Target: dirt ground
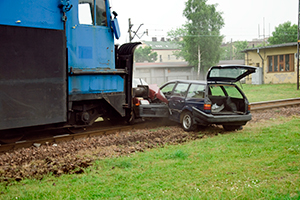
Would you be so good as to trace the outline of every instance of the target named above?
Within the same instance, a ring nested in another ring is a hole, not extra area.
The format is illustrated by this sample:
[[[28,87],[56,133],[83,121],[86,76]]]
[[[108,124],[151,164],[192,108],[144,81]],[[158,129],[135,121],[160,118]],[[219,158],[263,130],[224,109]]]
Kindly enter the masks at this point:
[[[31,178],[42,179],[45,174],[51,173],[58,176],[62,174],[66,174],[83,173],[88,166],[92,165],[94,160],[125,155],[137,152],[142,152],[148,149],[162,146],[168,144],[174,145],[192,140],[204,138],[226,133],[221,126],[211,126],[197,130],[193,132],[186,132],[178,125],[176,126],[166,126],[156,129],[150,129],[148,128],[134,131],[120,132],[116,134],[82,139],[55,144],[47,144],[37,147],[33,146],[29,148],[20,149],[2,154],[0,154],[0,181],[19,181],[25,178]],[[285,117],[295,115],[299,115],[300,111],[300,107],[284,108],[252,113],[252,120],[247,124],[252,126],[256,123],[263,120],[268,120],[272,118]]]

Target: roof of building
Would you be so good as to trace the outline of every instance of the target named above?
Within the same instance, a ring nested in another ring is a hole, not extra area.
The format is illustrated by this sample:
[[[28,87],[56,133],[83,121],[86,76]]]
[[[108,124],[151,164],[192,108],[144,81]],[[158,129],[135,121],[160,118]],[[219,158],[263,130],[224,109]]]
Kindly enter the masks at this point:
[[[174,42],[168,41],[143,41],[143,43],[147,45],[148,46],[149,46],[154,50],[180,50],[179,45],[175,44]]]
[[[245,60],[220,60],[218,64],[216,65],[224,65],[233,64],[237,64],[244,65],[245,64]]]
[[[193,67],[189,65],[188,62],[162,62],[158,63],[150,62],[145,62],[143,63],[134,63],[135,67],[140,68],[164,68],[168,67],[170,68],[187,67]]]
[[[297,46],[297,42],[293,42],[291,43],[287,43],[274,45],[259,47],[252,48],[246,49],[241,52],[244,52],[251,51],[259,49],[266,49],[277,48],[284,47]]]

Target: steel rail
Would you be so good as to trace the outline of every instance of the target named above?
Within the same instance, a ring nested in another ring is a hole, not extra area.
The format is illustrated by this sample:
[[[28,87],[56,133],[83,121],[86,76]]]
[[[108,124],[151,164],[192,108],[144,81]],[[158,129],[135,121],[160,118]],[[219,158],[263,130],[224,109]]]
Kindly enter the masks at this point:
[[[251,111],[254,111],[265,110],[277,108],[284,107],[299,106],[300,104],[300,98],[292,98],[290,99],[274,100],[270,101],[266,101],[260,102],[250,103],[251,109]]]

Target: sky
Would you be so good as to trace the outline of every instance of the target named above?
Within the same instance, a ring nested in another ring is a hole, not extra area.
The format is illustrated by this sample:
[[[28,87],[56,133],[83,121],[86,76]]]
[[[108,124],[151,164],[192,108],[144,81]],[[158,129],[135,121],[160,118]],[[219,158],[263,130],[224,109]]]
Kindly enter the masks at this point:
[[[293,24],[298,24],[298,7],[299,3],[298,0],[215,0],[207,0],[207,4],[218,4],[216,7],[218,12],[222,12],[222,16],[225,24],[220,33],[225,36],[224,42],[237,41],[251,41],[254,39],[261,39],[264,37],[272,36],[272,33],[279,24],[289,21]],[[110,0],[112,11],[116,11],[118,14],[118,20],[121,32],[121,38],[115,42],[121,44],[129,41],[128,29],[129,25],[128,19],[131,18],[131,24],[133,24],[132,31],[136,31],[142,23],[143,23],[138,32],[139,39],[136,35],[133,41],[142,41],[140,40],[151,41],[151,37],[157,37],[159,41],[162,37],[167,38],[167,32],[181,27],[187,21],[183,15],[186,0]],[[142,35],[146,30],[148,29],[149,36]]]

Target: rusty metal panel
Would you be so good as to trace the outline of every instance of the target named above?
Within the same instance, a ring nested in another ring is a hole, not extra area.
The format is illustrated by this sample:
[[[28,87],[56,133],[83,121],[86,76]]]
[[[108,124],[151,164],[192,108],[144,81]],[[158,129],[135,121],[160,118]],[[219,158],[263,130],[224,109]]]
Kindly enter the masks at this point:
[[[0,130],[15,128],[49,124],[63,122],[67,121],[67,83],[66,70],[66,48],[64,31],[58,30],[23,27],[10,26],[0,25]]]

